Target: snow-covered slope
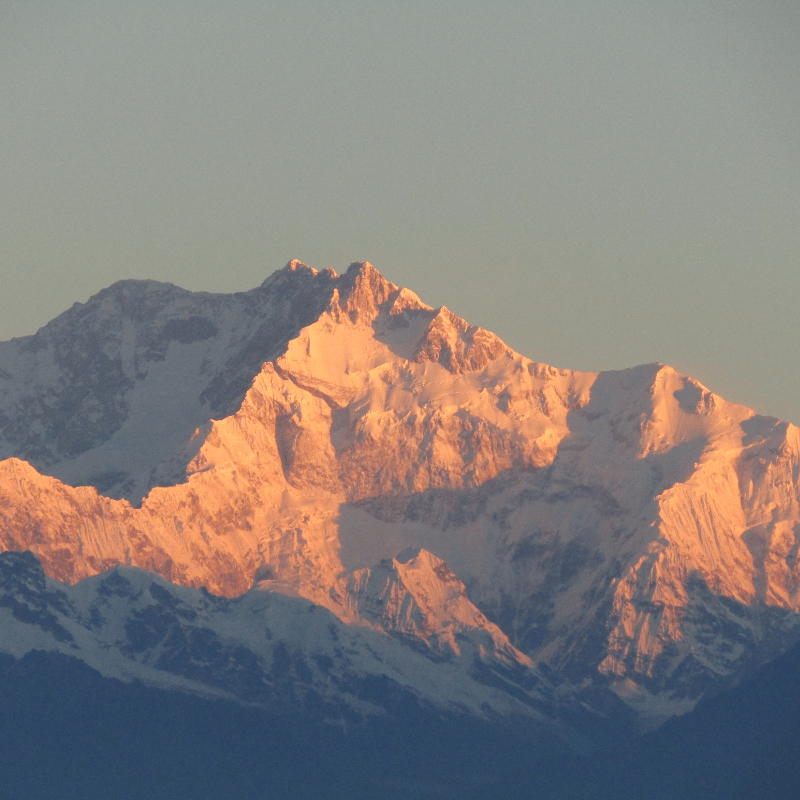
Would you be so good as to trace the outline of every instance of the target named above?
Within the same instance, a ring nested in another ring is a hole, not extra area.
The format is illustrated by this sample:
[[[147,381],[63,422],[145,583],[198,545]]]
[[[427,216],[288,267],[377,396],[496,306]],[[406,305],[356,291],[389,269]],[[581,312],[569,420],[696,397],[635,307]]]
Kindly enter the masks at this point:
[[[371,717],[387,715],[398,702],[414,702],[446,714],[482,718],[522,718],[534,721],[557,735],[572,736],[568,727],[556,721],[561,714],[589,718],[575,690],[538,670],[506,644],[504,659],[482,651],[462,655],[415,647],[371,627],[346,625],[326,610],[303,599],[288,597],[259,586],[233,600],[172,584],[148,571],[121,566],[68,587],[46,577],[33,554],[0,554],[0,622],[3,632],[0,651],[19,658],[33,650],[57,651],[81,660],[105,676],[295,713],[347,726]]]
[[[121,281],[95,295],[85,304],[77,304],[33,335],[0,344],[0,455],[22,457],[40,470],[73,485],[92,485],[108,496],[125,497],[137,504],[153,485],[170,484],[184,477],[185,464],[196,451],[192,433],[211,419],[235,411],[262,363],[278,355],[301,328],[316,319],[330,296],[333,273],[313,274],[293,263],[250,292],[227,295],[193,293],[156,281]]]
[[[343,277],[293,262],[251,292],[229,296],[195,295],[163,284],[124,282],[71,309],[34,336],[0,345],[0,427],[6,460],[0,462],[0,543],[3,549],[35,551],[49,576],[72,583],[122,563],[153,570],[173,582],[236,597],[257,583],[322,605],[344,622],[415,637],[433,651],[459,653],[466,642],[493,657],[544,661],[576,681],[608,682],[628,702],[653,716],[689,709],[703,693],[733,680],[791,644],[800,607],[800,432],[794,427],[727,402],[661,363],[599,374],[557,370],[514,353],[494,336],[390,283],[366,262],[352,265]]]

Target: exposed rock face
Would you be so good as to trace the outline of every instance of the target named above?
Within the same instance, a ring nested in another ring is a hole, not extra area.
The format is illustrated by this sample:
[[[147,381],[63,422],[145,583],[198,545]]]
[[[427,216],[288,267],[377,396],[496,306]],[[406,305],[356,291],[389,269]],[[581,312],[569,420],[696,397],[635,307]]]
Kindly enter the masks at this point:
[[[450,571],[445,562],[423,549],[408,549],[393,559],[386,559],[375,567],[358,570],[349,575],[341,593],[356,618],[363,619],[390,633],[422,639],[434,652],[460,656],[465,649],[481,658],[491,656],[510,666],[532,665],[530,659],[514,648],[499,628],[487,620],[468,598],[463,583]]]
[[[341,619],[414,636],[436,652],[459,652],[464,642],[502,657],[542,659],[574,680],[609,681],[628,702],[654,715],[688,709],[703,693],[742,674],[792,643],[800,610],[800,433],[797,428],[726,402],[695,381],[659,364],[606,373],[578,373],[534,363],[445,309],[435,311],[361,262],[341,276],[293,262],[251,292],[228,296],[196,295],[164,284],[123,282],[72,309],[33,336],[0,345],[1,547],[36,552],[49,576],[71,583],[120,563],[144,567],[174,582],[237,597],[258,580],[326,607]],[[443,606],[456,615],[445,625],[439,615]],[[439,557],[458,578],[442,577]],[[395,556],[409,547],[416,548],[407,561]]]

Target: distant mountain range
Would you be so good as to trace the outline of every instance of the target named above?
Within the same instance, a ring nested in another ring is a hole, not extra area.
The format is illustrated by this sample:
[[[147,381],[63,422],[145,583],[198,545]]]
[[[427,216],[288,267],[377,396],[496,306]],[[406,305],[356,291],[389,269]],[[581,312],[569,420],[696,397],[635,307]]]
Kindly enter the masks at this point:
[[[34,335],[0,344],[0,642],[8,685],[67,669],[121,701],[137,691],[230,709],[223,714],[261,714],[301,737],[344,736],[322,753],[366,752],[390,730],[398,754],[425,728],[442,733],[442,765],[425,770],[418,796],[480,796],[482,780],[509,790],[511,773],[522,794],[546,782],[553,797],[565,787],[541,765],[559,763],[566,782],[579,758],[582,774],[602,775],[584,759],[599,747],[645,748],[761,674],[800,640],[800,432],[792,425],[725,401],[694,380],[658,363],[615,372],[579,373],[538,364],[512,351],[497,337],[389,282],[367,262],[355,263],[341,276],[293,261],[252,291],[230,295],[195,293],[152,281],[122,281],[68,310]],[[409,764],[387,784],[364,762],[374,796],[409,796]],[[497,760],[483,771],[458,762],[463,735]],[[635,744],[630,737],[688,713]],[[572,797],[614,796],[572,785]],[[473,775],[469,791],[454,775]],[[347,770],[336,778],[346,796]]]

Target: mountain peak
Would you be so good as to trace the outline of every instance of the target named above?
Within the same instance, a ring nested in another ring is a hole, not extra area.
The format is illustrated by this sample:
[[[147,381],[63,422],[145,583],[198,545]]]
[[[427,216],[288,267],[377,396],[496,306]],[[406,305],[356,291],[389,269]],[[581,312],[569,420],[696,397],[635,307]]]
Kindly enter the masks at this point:
[[[399,292],[399,287],[384,278],[382,274],[368,262],[362,261],[352,263],[348,268],[344,276],[340,278],[338,284],[341,308],[350,318],[352,322],[363,322],[369,324],[380,314],[380,306],[390,300],[393,295]]]
[[[318,271],[298,259],[291,259],[283,269],[288,272],[307,271],[312,275],[317,275]]]
[[[260,289],[270,289],[279,288],[283,291],[285,287],[293,287],[292,292],[302,291],[307,292],[310,287],[316,287],[311,291],[324,293],[329,291],[329,280],[338,278],[337,274],[331,269],[319,271],[297,259],[292,259],[282,268],[269,275],[262,283]]]
[[[485,617],[469,599],[464,585],[441,558],[420,546],[410,546],[394,558],[385,559],[373,567],[355,571],[347,579],[345,593],[352,608],[362,619],[393,634],[413,637],[424,641],[432,651],[445,655],[461,655],[465,644],[482,657],[489,653],[508,664],[532,666],[530,659],[515,649],[502,631]]]
[[[398,562],[401,564],[406,564],[410,561],[420,556],[424,552],[429,552],[420,547],[412,545],[405,549],[394,558],[394,561]]]
[[[459,374],[480,370],[499,357],[512,351],[496,335],[479,327],[471,325],[443,306],[434,314],[420,343],[415,358],[419,362],[432,361],[440,364],[454,374]]]
[[[378,270],[368,261],[355,261],[350,264],[345,274],[350,275],[356,273],[366,273],[374,272],[380,274]]]

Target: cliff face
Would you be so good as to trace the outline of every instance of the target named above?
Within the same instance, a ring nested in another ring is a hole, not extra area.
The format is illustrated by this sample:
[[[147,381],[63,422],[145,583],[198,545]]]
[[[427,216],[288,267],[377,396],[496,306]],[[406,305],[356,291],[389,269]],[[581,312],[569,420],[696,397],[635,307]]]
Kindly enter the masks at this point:
[[[541,365],[511,351],[498,338],[390,283],[367,263],[353,264],[343,277],[293,262],[251,292],[229,296],[195,295],[164,284],[129,282],[113,286],[29,337],[0,345],[0,453],[0,547],[34,551],[51,577],[71,583],[119,564],[144,567],[174,582],[236,597],[258,581],[325,606],[342,620],[414,634],[433,647],[458,648],[457,627],[470,618],[489,650],[548,662],[574,680],[607,681],[630,703],[653,715],[689,708],[699,696],[790,646],[799,610],[800,434],[797,428],[721,400],[695,381],[659,364],[606,373],[577,373]],[[413,571],[397,555],[410,547],[429,551]],[[438,616],[443,603],[455,616],[445,625]],[[422,561],[431,584],[418,589]],[[462,595],[442,575],[452,570]]]

